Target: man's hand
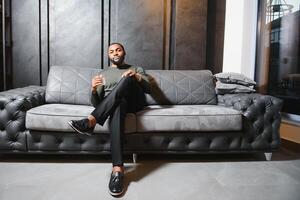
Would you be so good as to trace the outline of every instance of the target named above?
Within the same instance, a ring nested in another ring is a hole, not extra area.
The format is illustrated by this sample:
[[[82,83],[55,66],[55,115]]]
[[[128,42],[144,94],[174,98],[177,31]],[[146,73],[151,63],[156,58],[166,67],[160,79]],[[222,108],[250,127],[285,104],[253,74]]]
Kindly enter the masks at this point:
[[[135,71],[128,69],[130,70],[125,71],[122,75],[121,77],[133,76],[137,79],[135,80],[141,81],[142,79],[142,75],[138,73],[135,72]]]
[[[104,85],[105,80],[103,76],[102,75],[98,75],[94,77],[93,76],[92,83],[92,92],[95,93],[96,91],[98,86]]]

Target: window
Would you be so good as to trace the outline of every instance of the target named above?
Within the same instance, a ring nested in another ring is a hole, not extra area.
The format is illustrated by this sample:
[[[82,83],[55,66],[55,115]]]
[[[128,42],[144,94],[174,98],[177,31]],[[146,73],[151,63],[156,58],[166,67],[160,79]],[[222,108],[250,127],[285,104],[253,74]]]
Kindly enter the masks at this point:
[[[260,3],[258,22],[258,49],[256,71],[256,77],[262,93],[266,93],[280,98],[284,100],[283,112],[299,115],[300,116],[300,41],[300,12],[299,8],[300,4],[300,0],[261,0]]]

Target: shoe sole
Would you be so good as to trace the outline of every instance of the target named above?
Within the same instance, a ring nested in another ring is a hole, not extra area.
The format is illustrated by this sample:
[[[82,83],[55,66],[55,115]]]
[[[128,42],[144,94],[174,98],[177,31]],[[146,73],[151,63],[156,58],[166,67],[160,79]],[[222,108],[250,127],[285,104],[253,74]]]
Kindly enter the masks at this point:
[[[77,133],[84,135],[86,135],[90,136],[92,135],[86,132],[82,132],[75,127],[73,125],[71,121],[68,121],[68,123],[72,129],[73,128]]]
[[[110,195],[114,196],[115,197],[121,196],[122,195],[124,190],[122,190],[122,191],[118,193],[114,193],[109,190]]]

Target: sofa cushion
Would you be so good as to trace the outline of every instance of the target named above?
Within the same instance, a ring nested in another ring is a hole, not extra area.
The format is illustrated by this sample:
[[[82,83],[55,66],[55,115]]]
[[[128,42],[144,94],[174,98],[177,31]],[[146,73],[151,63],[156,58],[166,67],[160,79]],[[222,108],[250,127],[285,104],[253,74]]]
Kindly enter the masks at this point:
[[[31,109],[27,111],[26,116],[26,120],[25,125],[27,129],[33,130],[56,131],[69,132],[73,132],[73,129],[66,123],[70,120],[76,120],[81,119],[88,116],[92,112],[94,108],[90,106],[80,105],[58,104],[44,104],[46,105],[39,106]],[[125,120],[125,132],[128,133],[136,132],[136,121],[135,114],[128,113]],[[97,124],[94,131],[96,133],[109,133],[109,120],[107,120],[103,126],[103,127]]]
[[[242,129],[242,117],[241,112],[233,109],[215,105],[180,105],[166,106],[152,105],[146,109],[137,113],[137,132],[152,132],[154,131],[159,132],[164,131],[171,132],[178,131],[182,132],[189,131],[239,131]]]
[[[91,105],[90,99],[91,93],[91,83],[92,77],[96,75],[101,69],[88,68],[69,66],[52,66],[48,75],[46,91],[45,97],[46,103],[55,103],[72,104]]]
[[[149,105],[153,105],[157,104],[162,105],[173,105],[177,104],[184,105],[210,104],[215,105],[217,104],[216,95],[215,89],[214,78],[210,70],[148,70],[145,72],[149,75],[149,79],[151,84],[151,95],[147,95],[147,101]]]

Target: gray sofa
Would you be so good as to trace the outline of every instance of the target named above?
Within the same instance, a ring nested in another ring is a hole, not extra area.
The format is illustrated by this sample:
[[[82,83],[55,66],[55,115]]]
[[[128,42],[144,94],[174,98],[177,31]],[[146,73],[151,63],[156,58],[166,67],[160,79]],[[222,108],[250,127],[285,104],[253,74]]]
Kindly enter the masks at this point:
[[[137,113],[128,113],[126,117],[125,134],[125,153],[141,154],[150,153],[179,153],[186,154],[209,153],[240,153],[261,152],[270,153],[279,148],[280,142],[279,128],[281,119],[280,112],[282,101],[274,97],[255,93],[247,94],[233,94],[217,95],[215,91],[214,77],[209,70],[175,70],[171,71],[163,70],[148,70],[152,93],[146,96],[149,106]],[[31,86],[0,92],[0,154],[14,153],[77,154],[85,153],[92,154],[110,154],[110,136],[108,128],[109,119],[103,126],[97,125],[95,129],[96,135],[88,136],[76,134],[68,125],[67,121],[71,119],[80,119],[87,116],[93,109],[90,102],[90,95],[91,79],[99,70],[92,68],[86,68],[62,66],[53,66],[50,70],[46,87],[38,86]]]

